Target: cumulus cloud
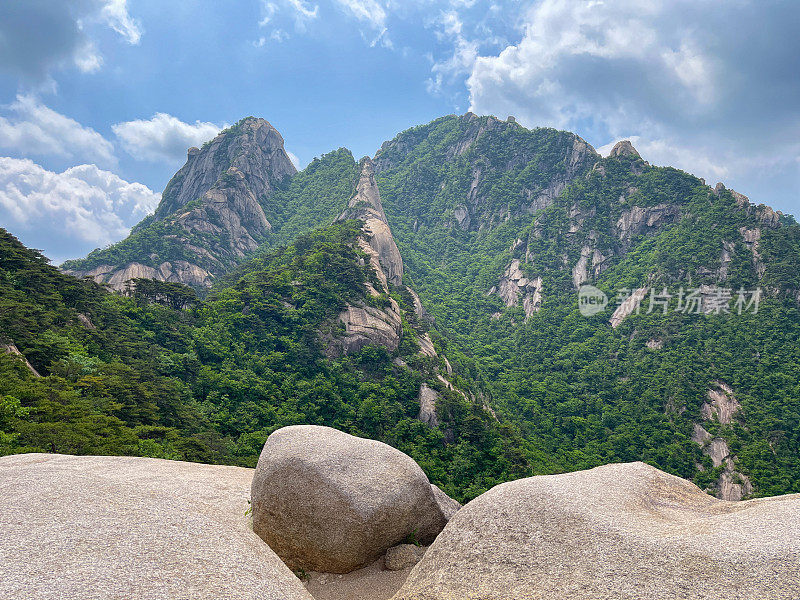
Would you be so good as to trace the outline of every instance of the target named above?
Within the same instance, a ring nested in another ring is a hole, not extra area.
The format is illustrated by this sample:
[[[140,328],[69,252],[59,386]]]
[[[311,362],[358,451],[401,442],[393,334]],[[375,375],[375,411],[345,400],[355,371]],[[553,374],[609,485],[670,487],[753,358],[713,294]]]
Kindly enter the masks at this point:
[[[599,145],[628,136],[637,137],[640,151],[709,177],[725,175],[744,183],[755,167],[790,168],[800,131],[797,108],[800,97],[800,79],[794,76],[800,66],[800,41],[794,25],[800,20],[800,4],[774,0],[719,3],[711,0],[630,0],[579,2],[569,0],[540,0],[523,13],[521,38],[498,52],[477,57],[466,82],[473,112],[512,115],[528,126],[544,125],[573,130]]]
[[[102,58],[88,32],[93,24],[113,28],[128,44],[138,44],[142,34],[141,26],[129,15],[126,0],[6,0],[0,4],[0,68],[32,82],[44,80],[51,70],[72,66],[87,72],[96,71],[102,64]]]
[[[19,95],[13,103],[4,108],[9,117],[0,116],[0,149],[10,153],[40,156],[46,155],[95,161],[105,165],[113,165],[115,161],[113,145],[94,129],[82,125],[76,121],[57,112],[42,104],[35,96]]]
[[[123,148],[135,158],[150,161],[167,161],[173,163],[178,163],[185,159],[187,148],[194,146],[199,146],[216,136],[225,125],[221,126],[210,122],[197,121],[193,124],[186,123],[171,115],[164,113],[158,113],[148,120],[134,120],[113,125],[112,129]]]
[[[0,218],[5,226],[21,237],[26,244],[43,249],[50,257],[58,260],[80,256],[99,245],[104,245],[121,239],[129,233],[131,227],[154,209],[161,197],[143,184],[129,182],[92,164],[79,165],[58,173],[47,170],[30,160],[0,157]]]

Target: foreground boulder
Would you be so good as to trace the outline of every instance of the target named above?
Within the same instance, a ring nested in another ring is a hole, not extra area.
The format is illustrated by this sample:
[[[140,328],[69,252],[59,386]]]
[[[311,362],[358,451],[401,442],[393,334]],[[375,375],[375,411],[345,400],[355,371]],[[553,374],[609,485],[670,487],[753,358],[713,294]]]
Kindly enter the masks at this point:
[[[248,469],[132,457],[81,457],[39,454],[0,457],[0,598],[7,600],[80,599],[195,600],[224,598],[228,600],[313,600],[298,579],[250,529],[246,514],[252,471]]]
[[[771,600],[796,598],[800,589],[800,495],[731,502],[714,499],[692,484],[641,463],[610,465],[563,475],[532,477],[497,486],[460,509],[428,550],[393,600],[521,600],[546,598],[550,600],[673,600],[680,599],[729,600],[734,599]]]
[[[432,484],[432,488],[436,501],[446,520],[449,521],[462,506],[459,502],[450,497],[437,486]]]
[[[268,437],[257,466],[252,486],[253,528],[287,564],[294,568],[334,573],[347,573],[373,562],[389,548],[412,536],[421,543],[430,543],[447,523],[424,471],[409,457],[384,443],[355,437],[327,427],[304,425],[281,428]]]

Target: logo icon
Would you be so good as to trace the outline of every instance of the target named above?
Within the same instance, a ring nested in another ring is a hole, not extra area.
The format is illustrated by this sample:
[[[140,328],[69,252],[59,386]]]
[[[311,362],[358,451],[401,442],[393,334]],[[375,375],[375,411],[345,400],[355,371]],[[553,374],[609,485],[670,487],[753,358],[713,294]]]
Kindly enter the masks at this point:
[[[590,285],[583,285],[579,288],[578,295],[578,305],[580,313],[584,316],[589,317],[597,314],[604,310],[608,303],[608,297],[602,290]]]

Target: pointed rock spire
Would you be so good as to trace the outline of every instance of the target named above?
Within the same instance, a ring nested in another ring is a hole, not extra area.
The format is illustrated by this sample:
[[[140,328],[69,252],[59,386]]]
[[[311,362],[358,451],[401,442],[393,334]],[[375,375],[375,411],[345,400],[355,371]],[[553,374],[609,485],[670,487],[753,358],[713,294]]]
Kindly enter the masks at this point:
[[[402,283],[403,269],[403,261],[387,221],[374,175],[374,165],[370,158],[366,157],[360,161],[360,173],[354,194],[347,207],[337,220],[357,219],[364,221],[362,249],[371,256],[371,262],[381,280],[398,286]]]
[[[382,205],[379,192],[374,177],[374,165],[370,157],[363,157],[359,163],[360,173],[355,192],[344,212],[336,220],[358,219],[363,220],[374,218],[388,224]]]

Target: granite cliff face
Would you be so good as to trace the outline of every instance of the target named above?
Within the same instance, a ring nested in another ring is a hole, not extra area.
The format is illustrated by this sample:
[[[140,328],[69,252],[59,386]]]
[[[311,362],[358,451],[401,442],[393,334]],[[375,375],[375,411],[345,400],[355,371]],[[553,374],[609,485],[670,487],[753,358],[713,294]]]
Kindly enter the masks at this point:
[[[130,237],[112,248],[96,251],[84,260],[65,263],[65,272],[80,277],[88,276],[115,289],[124,289],[128,280],[141,277],[185,284],[202,289],[210,287],[215,278],[228,271],[246,255],[256,249],[272,228],[261,205],[283,180],[297,173],[284,148],[282,136],[265,120],[249,117],[221,133],[201,149],[190,148],[186,163],[167,185],[160,204],[152,218],[135,228]]]
[[[438,427],[437,402],[444,393],[454,393],[471,402],[476,402],[446,379],[453,376],[453,370],[447,358],[438,354],[428,329],[432,319],[426,312],[419,297],[413,289],[403,285],[403,261],[385,214],[376,182],[373,162],[367,156],[359,162],[360,172],[353,195],[337,221],[357,220],[363,223],[356,243],[365,256],[365,260],[374,275],[374,282],[367,285],[367,301],[348,304],[337,317],[336,323],[325,327],[320,336],[325,353],[330,359],[357,353],[369,346],[381,347],[394,354],[406,335],[411,335],[419,348],[418,357],[427,363],[426,374],[429,378],[428,383],[422,383],[418,395],[420,407],[418,419],[430,427]],[[393,292],[406,299],[405,309],[391,296]],[[394,366],[401,368],[409,367],[404,360],[397,358]],[[403,329],[404,319],[409,323],[408,331]]]
[[[200,198],[213,187],[228,169],[233,167],[243,174],[247,186],[257,198],[269,195],[284,177],[294,175],[296,170],[284,148],[284,141],[281,135],[267,120],[250,117],[243,120],[232,128],[223,132],[199,149],[189,148],[186,163],[167,184],[162,196],[162,200],[155,213],[156,219],[163,219],[191,202]]]
[[[338,220],[356,219],[364,222],[363,230],[364,234],[361,238],[362,248],[370,257],[370,261],[383,284],[398,286],[402,283],[403,269],[403,262],[390,228],[382,205],[378,188],[375,182],[374,163],[366,157],[360,162],[360,174],[355,193],[349,202],[345,211],[339,216]]]

